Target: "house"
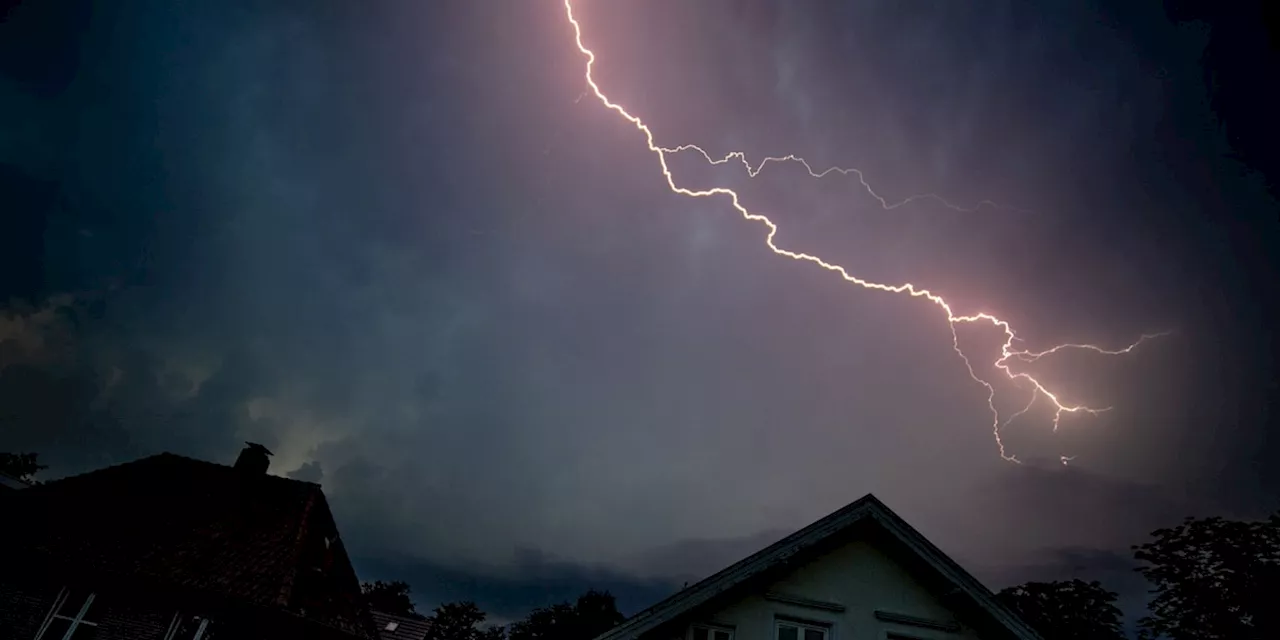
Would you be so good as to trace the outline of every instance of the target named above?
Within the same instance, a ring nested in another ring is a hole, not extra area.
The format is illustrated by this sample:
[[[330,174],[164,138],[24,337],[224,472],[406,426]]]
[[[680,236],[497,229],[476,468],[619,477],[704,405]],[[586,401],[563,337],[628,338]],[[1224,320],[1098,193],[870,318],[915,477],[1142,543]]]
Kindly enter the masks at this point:
[[[429,629],[429,623],[423,619],[400,616],[375,610],[371,612],[380,640],[425,640]]]
[[[23,480],[4,473],[0,472],[0,494],[10,491],[25,489],[31,484]]]
[[[250,442],[232,467],[165,453],[0,495],[0,511],[5,517],[0,530],[0,639],[26,640],[209,640],[213,638],[260,639],[373,640],[378,636],[360,595],[360,588],[320,486],[267,474],[270,451]]]
[[[597,638],[603,640],[1037,640],[1041,637],[999,602],[991,592],[870,493],[855,502],[653,606]]]

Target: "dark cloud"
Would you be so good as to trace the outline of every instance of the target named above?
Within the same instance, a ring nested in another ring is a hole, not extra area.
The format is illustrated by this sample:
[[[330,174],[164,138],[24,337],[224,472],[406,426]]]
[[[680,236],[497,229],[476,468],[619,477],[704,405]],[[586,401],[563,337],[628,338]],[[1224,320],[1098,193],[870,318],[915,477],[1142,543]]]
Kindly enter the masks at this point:
[[[667,576],[693,582],[706,577],[760,550],[792,533],[794,531],[778,529],[737,538],[716,540],[708,539],[684,540],[646,550],[628,563],[631,569],[641,575]]]
[[[324,477],[323,469],[320,463],[315,461],[311,461],[305,463],[293,471],[288,473],[287,476],[294,479],[308,482],[321,483]]]
[[[824,272],[768,253],[761,226],[742,223],[723,202],[671,197],[635,129],[582,95],[582,66],[558,3],[513,3],[498,12],[483,3],[154,2],[81,6],[68,24],[0,23],[0,116],[24,125],[0,136],[0,193],[8,204],[0,246],[0,342],[0,450],[38,450],[56,476],[163,450],[230,462],[245,439],[269,446],[275,472],[322,483],[363,576],[408,579],[425,601],[471,596],[504,617],[596,585],[613,589],[633,611],[685,579],[706,574],[868,492],[874,492],[991,584],[1078,571],[1120,576],[1118,555],[1152,529],[1193,513],[1251,514],[1277,505],[1271,354],[1264,245],[1277,218],[1261,177],[1240,171],[1206,101],[1199,55],[1217,35],[1171,22],[1154,6],[1014,2],[922,9],[896,3],[684,2],[582,3],[581,16],[609,93],[654,124],[662,144],[697,142],[716,152],[801,153],[819,165],[857,166],[890,202],[927,190],[970,206],[986,197],[1021,208],[955,212],[930,199],[885,212],[853,177],[814,181],[791,166],[748,180],[735,165],[710,170],[683,156],[678,168],[690,184],[731,184],[780,223],[779,243],[824,255],[875,279],[922,282],[969,311],[993,311],[1014,321],[1029,349],[1063,340],[1121,344],[1148,330],[1176,332],[1121,359],[1076,353],[1035,365],[1069,400],[1115,407],[1095,418],[1067,417],[1055,433],[1045,403],[1001,431],[1025,467],[998,459],[984,389],[969,379],[939,311],[925,302],[852,289]],[[992,353],[997,335],[977,329],[959,335],[969,354]],[[1001,385],[995,402],[1006,415],[1023,407],[1027,390]],[[22,24],[55,37],[7,39]]]

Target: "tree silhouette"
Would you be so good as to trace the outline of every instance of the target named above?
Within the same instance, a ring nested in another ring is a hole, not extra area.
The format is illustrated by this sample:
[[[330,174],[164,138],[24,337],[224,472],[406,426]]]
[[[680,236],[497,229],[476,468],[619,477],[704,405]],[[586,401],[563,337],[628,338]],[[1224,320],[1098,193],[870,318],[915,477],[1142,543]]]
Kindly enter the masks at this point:
[[[1071,581],[1031,582],[1004,589],[997,594],[997,598],[1016,612],[1046,640],[1124,640],[1121,610],[1114,604],[1118,595],[1106,589],[1097,581],[1087,582],[1076,579]]]
[[[625,618],[617,611],[615,598],[607,592],[590,590],[579,597],[574,604],[562,603],[543,608],[536,609],[525,619],[512,624],[510,629],[509,640],[590,640],[622,622]]]
[[[402,581],[392,581],[386,582],[378,581],[362,583],[361,589],[365,602],[369,609],[400,616],[418,619],[426,618],[417,612],[409,595],[411,590],[409,585]]]
[[[510,640],[548,640],[562,638],[569,640],[576,637],[571,635],[576,624],[576,613],[573,606],[566,602],[534,610],[523,620],[513,623],[510,628],[509,636]]]
[[[505,630],[497,625],[482,629],[480,625],[484,622],[487,616],[473,601],[442,604],[436,608],[431,616],[426,618],[429,624],[426,640],[502,640],[506,637]]]
[[[574,607],[580,629],[585,638],[593,638],[608,630],[624,621],[625,617],[617,610],[616,601],[613,595],[607,592],[590,590],[579,597]]]
[[[1137,568],[1152,585],[1155,596],[1149,605],[1149,615],[1139,621],[1142,638],[1168,638],[1172,640],[1256,640],[1280,638],[1280,614],[1275,599],[1280,590],[1280,513],[1265,521],[1233,521],[1220,518],[1188,518],[1177,527],[1152,532],[1154,540],[1134,547],[1135,557],[1147,565]]]
[[[490,626],[479,632],[480,633],[475,637],[479,640],[507,640],[507,633],[505,628],[500,626]]]
[[[20,480],[31,483],[35,482],[34,475],[48,466],[38,464],[38,454],[34,453],[16,453],[18,454],[0,452],[0,472]]]

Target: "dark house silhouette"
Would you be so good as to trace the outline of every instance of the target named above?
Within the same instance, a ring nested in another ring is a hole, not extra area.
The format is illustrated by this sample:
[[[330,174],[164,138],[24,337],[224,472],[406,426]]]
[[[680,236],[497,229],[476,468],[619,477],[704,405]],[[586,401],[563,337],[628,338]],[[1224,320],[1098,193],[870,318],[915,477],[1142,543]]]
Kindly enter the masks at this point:
[[[30,486],[30,483],[2,472],[0,472],[0,494],[27,488]]]
[[[359,584],[319,485],[266,474],[269,450],[250,443],[233,468],[166,453],[0,495],[0,638],[20,640],[164,640],[259,639],[374,640],[377,636],[371,616],[362,603]]]

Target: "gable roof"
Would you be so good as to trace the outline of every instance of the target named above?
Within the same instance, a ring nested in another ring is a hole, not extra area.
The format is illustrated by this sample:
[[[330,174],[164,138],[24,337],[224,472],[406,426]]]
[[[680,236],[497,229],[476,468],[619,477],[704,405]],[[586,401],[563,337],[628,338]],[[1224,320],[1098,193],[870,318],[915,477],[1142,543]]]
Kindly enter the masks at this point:
[[[430,628],[428,621],[424,619],[411,618],[373,610],[371,614],[381,640],[424,640]],[[395,627],[390,629],[390,623],[394,623]]]
[[[972,609],[996,627],[1005,631],[1011,640],[1042,640],[1040,636],[1005,606],[984,586],[873,495],[867,495],[789,536],[654,605],[600,636],[596,640],[628,640],[678,620],[696,609],[719,599],[803,562],[834,541],[842,538],[858,527],[868,526],[885,537],[918,568],[932,573],[936,584],[945,585],[949,595],[959,595],[973,605]]]
[[[222,601],[284,612],[360,639],[374,637],[361,602],[358,582],[343,549],[320,485],[264,474],[251,474],[231,467],[165,453],[12,492],[1,504],[7,518],[22,525],[0,530],[4,551],[17,554],[19,566],[40,564],[41,572],[106,577],[150,586],[167,591],[209,596]],[[331,579],[315,581],[310,567],[327,563]]]
[[[0,492],[11,491],[28,488],[32,484],[4,473],[0,472]]]

